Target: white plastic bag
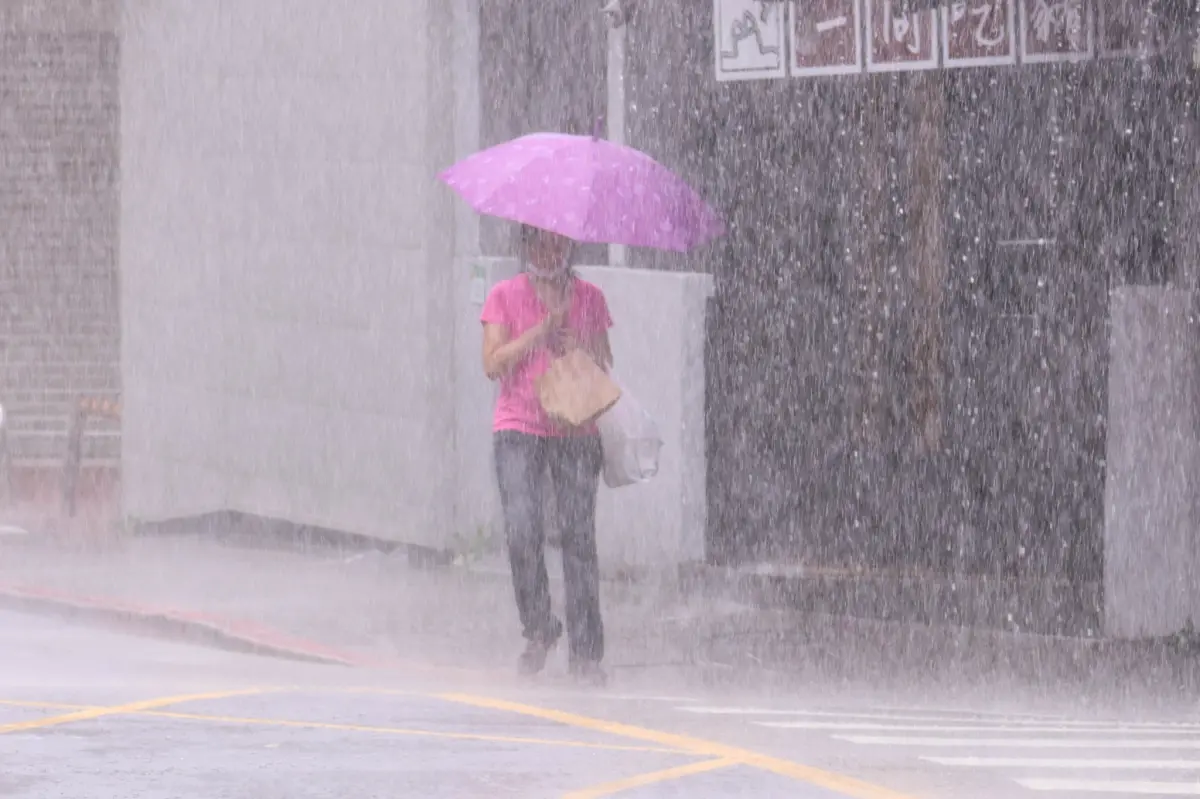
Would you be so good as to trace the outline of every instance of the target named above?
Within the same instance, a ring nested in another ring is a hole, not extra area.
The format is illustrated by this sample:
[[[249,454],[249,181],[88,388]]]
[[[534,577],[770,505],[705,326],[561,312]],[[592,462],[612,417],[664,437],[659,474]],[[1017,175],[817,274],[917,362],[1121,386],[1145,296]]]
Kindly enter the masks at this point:
[[[613,407],[598,418],[597,425],[600,434],[604,457],[603,477],[606,485],[613,488],[647,482],[658,473],[660,451],[664,443],[654,419],[623,385],[621,396]]]

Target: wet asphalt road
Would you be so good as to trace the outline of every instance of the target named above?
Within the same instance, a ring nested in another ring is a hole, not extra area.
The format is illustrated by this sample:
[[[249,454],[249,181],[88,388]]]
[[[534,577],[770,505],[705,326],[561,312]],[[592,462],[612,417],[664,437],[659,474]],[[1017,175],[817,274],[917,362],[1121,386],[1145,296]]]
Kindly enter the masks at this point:
[[[900,708],[875,701],[853,703],[819,692],[807,697],[704,696],[615,686],[603,691],[582,689],[552,675],[535,685],[462,674],[375,672],[299,664],[129,636],[38,617],[0,613],[0,797],[158,798],[201,797],[635,797],[858,797],[862,799],[933,799],[1200,795],[1200,724],[1183,717],[1126,727],[1123,722],[929,706]]]

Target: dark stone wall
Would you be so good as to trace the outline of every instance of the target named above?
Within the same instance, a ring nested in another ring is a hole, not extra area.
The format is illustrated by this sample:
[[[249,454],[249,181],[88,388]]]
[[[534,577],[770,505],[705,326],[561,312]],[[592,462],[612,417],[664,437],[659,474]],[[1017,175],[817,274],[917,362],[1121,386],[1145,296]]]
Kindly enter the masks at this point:
[[[1188,136],[1194,79],[1183,39],[1161,58],[719,84],[713,75],[711,2],[645,6],[630,29],[631,142],[684,173],[716,201],[731,222],[730,235],[709,252],[685,257],[687,267],[710,269],[719,280],[709,344],[710,555],[717,560],[780,559],[854,568],[998,575],[1017,579],[1096,581],[1101,575],[1108,290],[1115,283],[1183,280],[1178,254],[1196,234],[1177,195],[1195,179]],[[683,261],[649,254],[641,263],[660,267]],[[1175,29],[1186,32],[1192,22],[1182,12]]]
[[[481,3],[480,89],[482,112],[481,144],[486,147],[532,132],[549,131],[590,135],[606,108],[606,71],[607,31],[597,6],[575,0],[487,0]],[[486,219],[481,228],[481,247],[486,255],[512,254],[512,224]],[[580,248],[576,258],[582,263],[601,263],[607,260],[607,248],[591,246]]]

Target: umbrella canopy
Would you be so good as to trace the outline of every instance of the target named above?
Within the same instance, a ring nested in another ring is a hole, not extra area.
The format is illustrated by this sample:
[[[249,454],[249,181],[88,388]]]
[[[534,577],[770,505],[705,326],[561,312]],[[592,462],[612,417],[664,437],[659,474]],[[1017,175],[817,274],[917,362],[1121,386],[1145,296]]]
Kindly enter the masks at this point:
[[[548,230],[582,242],[618,244],[684,252],[724,233],[722,220],[687,183],[643,152],[594,137],[537,132],[471,155],[439,175],[441,180],[456,191],[475,211]]]

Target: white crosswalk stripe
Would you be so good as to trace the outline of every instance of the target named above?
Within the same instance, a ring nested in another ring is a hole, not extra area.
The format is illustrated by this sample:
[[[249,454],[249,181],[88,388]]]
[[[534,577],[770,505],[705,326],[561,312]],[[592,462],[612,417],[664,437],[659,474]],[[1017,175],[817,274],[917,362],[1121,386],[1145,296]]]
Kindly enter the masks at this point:
[[[1200,796],[1200,721],[1136,721],[911,708],[822,708],[802,709],[702,706],[689,705],[677,708],[686,713],[743,717],[747,723],[785,733],[823,734],[847,744],[908,752],[922,762],[950,769],[971,769],[992,774],[1033,794],[1157,796]]]
[[[1160,771],[1200,771],[1200,760],[1192,759],[1159,760],[1141,759],[1052,758],[982,757],[951,757],[921,756],[920,760],[945,766],[1001,769],[1010,768],[1055,770],[1056,769],[1105,770],[1109,771],[1137,769]]]
[[[1014,737],[992,738],[880,736],[835,735],[836,739],[864,745],[880,745],[896,747],[968,748],[1099,749],[1200,749],[1200,739],[1123,739],[1069,738],[1018,738]]]
[[[1017,779],[1017,783],[1033,791],[1049,792],[1096,793],[1107,794],[1169,796],[1200,796],[1200,782],[1125,781],[1111,780],[1027,779]]]
[[[839,731],[931,732],[936,733],[1062,733],[1108,735],[1177,735],[1200,734],[1200,730],[1117,726],[1078,726],[1048,725],[1004,726],[973,724],[967,725],[948,725],[890,724],[874,722],[791,721],[787,722],[757,722],[762,726],[789,729],[799,729]]]
[[[892,722],[903,721],[937,723],[941,722],[988,723],[1027,726],[1089,727],[1102,723],[1097,721],[1075,720],[1043,715],[999,714],[959,711],[944,711],[913,714],[896,714],[874,711],[760,708],[756,707],[719,707],[687,705],[676,709],[688,713],[715,715],[768,716],[785,716],[811,718],[830,718],[842,720],[859,719],[871,719]],[[1159,730],[1176,730],[1193,731],[1200,734],[1200,722],[1152,722],[1120,721],[1106,723],[1128,728],[1145,728]]]

